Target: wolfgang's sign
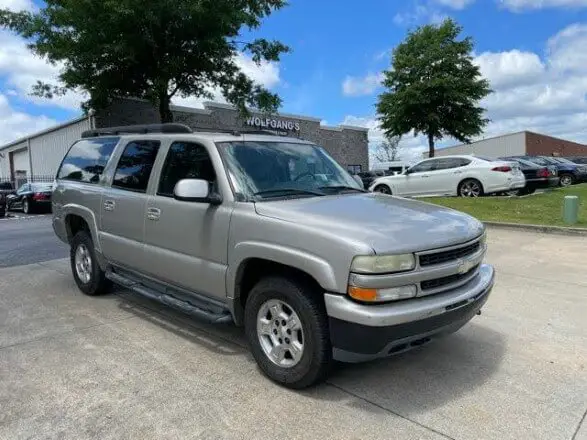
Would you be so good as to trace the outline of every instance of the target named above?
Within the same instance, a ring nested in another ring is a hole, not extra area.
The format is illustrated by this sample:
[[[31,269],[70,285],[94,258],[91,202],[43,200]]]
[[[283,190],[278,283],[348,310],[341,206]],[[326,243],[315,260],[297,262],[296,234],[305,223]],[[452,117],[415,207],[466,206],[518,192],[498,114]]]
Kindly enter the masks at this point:
[[[300,126],[299,122],[285,120],[281,119],[273,118],[251,117],[245,121],[245,125],[256,127],[272,129],[277,130],[296,131],[300,131]]]

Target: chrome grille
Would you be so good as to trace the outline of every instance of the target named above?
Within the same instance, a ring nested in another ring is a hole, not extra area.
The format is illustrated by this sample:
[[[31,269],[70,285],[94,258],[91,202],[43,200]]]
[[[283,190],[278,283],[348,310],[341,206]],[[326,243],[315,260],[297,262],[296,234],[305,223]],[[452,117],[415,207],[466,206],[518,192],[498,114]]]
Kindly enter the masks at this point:
[[[419,262],[421,267],[424,267],[448,262],[469,256],[477,252],[480,247],[480,242],[476,240],[476,242],[457,248],[439,252],[419,255]]]
[[[419,284],[423,293],[425,293],[430,290],[434,290],[463,281],[469,278],[479,269],[480,265],[476,265],[475,267],[466,272],[462,274],[456,274],[440,278],[423,281]]]

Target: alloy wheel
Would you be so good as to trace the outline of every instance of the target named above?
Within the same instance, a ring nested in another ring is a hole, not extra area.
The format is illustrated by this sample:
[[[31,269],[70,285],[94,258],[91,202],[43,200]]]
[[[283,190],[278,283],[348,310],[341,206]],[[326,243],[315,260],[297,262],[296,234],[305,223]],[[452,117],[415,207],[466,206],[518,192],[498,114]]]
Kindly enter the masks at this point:
[[[88,284],[91,280],[92,272],[92,265],[91,256],[86,245],[80,244],[76,250],[74,259],[75,265],[76,273],[78,277],[84,284]]]
[[[461,185],[461,196],[464,197],[479,197],[481,193],[481,188],[479,184],[477,182],[473,181],[467,181]]]
[[[299,363],[304,353],[304,336],[301,322],[299,317],[292,307],[282,300],[272,299],[265,302],[259,309],[257,316],[257,335],[262,349],[266,356],[275,364],[281,367],[288,368],[293,367]]]

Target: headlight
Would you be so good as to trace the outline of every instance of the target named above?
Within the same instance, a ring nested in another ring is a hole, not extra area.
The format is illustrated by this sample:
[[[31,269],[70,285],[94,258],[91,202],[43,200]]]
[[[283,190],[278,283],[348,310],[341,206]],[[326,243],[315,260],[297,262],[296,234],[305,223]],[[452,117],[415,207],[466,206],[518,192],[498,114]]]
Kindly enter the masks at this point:
[[[351,272],[371,274],[387,273],[411,270],[415,268],[415,258],[413,254],[402,254],[400,255],[363,256],[358,256],[353,259],[351,266]]]
[[[416,297],[417,293],[417,287],[414,285],[407,285],[398,287],[377,289],[356,287],[357,286],[348,286],[348,292],[349,296],[359,301],[366,302],[381,302],[394,301]]]

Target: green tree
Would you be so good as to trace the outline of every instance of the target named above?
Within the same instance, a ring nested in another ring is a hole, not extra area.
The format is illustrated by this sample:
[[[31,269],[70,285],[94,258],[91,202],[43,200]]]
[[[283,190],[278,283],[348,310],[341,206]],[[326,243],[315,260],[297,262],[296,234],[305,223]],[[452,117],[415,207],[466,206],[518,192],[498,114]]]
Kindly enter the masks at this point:
[[[44,5],[35,12],[14,12],[0,9],[0,27],[7,28],[26,38],[32,51],[54,63],[63,63],[59,85],[39,83],[33,88],[33,94],[50,98],[70,90],[86,91],[90,98],[83,105],[84,109],[104,107],[115,96],[145,98],[157,106],[163,122],[173,121],[169,104],[175,95],[212,98],[211,88],[219,88],[225,98],[245,114],[247,105],[269,112],[275,112],[281,103],[279,97],[254,82],[242,72],[236,62],[237,55],[241,52],[249,53],[258,65],[263,61],[278,61],[281,53],[290,51],[288,47],[277,41],[258,39],[247,42],[237,40],[244,31],[258,28],[263,18],[287,4],[283,0],[45,0]]]
[[[490,121],[484,117],[485,109],[478,106],[479,102],[491,92],[488,81],[481,76],[479,67],[474,64],[472,58],[473,42],[471,38],[457,39],[463,29],[449,18],[439,25],[427,25],[410,32],[404,42],[398,45],[393,52],[392,68],[384,73],[383,85],[386,89],[379,97],[377,106],[382,128],[387,136],[397,136],[405,134],[413,130],[415,135],[423,134],[427,137],[430,157],[434,156],[435,141],[450,136],[464,143],[469,143],[472,137],[481,134],[484,126]]]

